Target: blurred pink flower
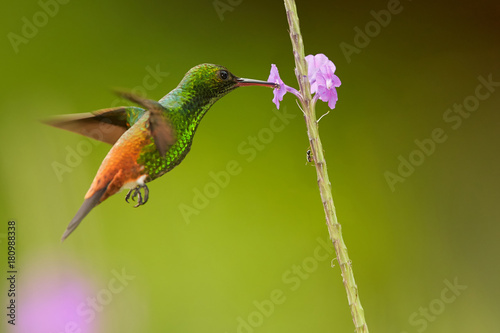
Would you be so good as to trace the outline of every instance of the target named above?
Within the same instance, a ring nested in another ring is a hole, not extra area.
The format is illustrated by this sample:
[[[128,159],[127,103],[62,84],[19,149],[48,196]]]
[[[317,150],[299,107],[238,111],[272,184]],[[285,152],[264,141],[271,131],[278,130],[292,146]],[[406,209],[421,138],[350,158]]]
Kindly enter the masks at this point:
[[[38,272],[24,275],[18,288],[21,292],[16,300],[17,305],[16,328],[14,332],[25,333],[65,333],[69,332],[90,333],[97,333],[95,321],[89,322],[88,317],[83,316],[77,311],[85,303],[88,296],[92,294],[92,289],[87,281],[82,278],[81,275],[74,271],[60,271],[60,267],[52,267],[52,271]]]

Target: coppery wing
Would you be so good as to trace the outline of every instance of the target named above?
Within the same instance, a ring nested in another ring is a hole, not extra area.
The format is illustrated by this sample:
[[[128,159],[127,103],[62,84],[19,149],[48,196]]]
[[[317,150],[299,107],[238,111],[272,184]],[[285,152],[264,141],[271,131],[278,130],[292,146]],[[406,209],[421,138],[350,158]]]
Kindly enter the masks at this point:
[[[132,107],[118,107],[112,108],[104,109],[89,113],[75,114],[56,116],[44,121],[43,122],[49,125],[83,135],[113,145],[131,125],[128,122],[128,113]],[[135,111],[140,111],[140,109],[134,107]]]
[[[166,116],[167,109],[160,104],[159,102],[141,97],[131,93],[119,91],[117,93],[121,96],[129,100],[142,106],[150,112],[149,120],[151,133],[160,156],[164,156],[169,148],[174,145],[177,140],[176,132],[170,121]]]

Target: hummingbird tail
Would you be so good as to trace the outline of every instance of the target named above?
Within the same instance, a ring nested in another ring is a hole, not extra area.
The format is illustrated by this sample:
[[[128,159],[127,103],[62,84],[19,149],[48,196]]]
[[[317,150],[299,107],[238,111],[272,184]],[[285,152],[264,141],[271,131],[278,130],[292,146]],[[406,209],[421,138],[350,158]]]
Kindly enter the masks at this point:
[[[85,200],[82,205],[77,212],[73,219],[72,219],[63,235],[61,241],[62,242],[76,229],[81,222],[93,208],[99,204],[101,198],[106,191],[108,187],[109,183],[101,189],[97,191],[90,197]]]

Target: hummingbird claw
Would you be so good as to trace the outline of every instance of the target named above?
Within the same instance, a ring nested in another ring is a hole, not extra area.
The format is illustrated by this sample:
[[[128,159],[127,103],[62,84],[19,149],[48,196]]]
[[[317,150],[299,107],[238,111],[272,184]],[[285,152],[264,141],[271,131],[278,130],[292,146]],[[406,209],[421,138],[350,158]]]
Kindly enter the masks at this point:
[[[129,203],[129,201],[130,197],[134,202],[136,198],[137,196],[137,204],[133,206],[136,208],[144,204],[148,201],[149,197],[149,190],[147,186],[145,185],[139,185],[131,190],[130,189],[125,198],[126,202]],[[144,199],[143,197],[140,189],[144,189]]]
[[[144,193],[145,199],[143,203],[141,204],[145,204],[148,201],[149,197],[149,189],[146,185],[142,186],[144,187]]]
[[[132,200],[135,201],[136,201],[136,197],[138,197],[139,198],[138,202],[141,202],[142,200],[142,196],[140,190],[140,189],[141,188],[137,187],[132,196]]]
[[[129,199],[130,199],[132,192],[136,189],[130,189],[125,198],[126,202],[129,203]]]

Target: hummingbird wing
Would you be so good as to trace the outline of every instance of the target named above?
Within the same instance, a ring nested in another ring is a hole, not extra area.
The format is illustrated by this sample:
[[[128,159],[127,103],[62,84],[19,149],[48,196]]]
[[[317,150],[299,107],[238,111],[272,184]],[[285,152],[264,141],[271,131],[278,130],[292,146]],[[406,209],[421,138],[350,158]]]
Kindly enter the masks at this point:
[[[43,122],[49,125],[73,132],[113,145],[121,136],[145,111],[141,108],[129,106],[130,107],[120,107],[104,109],[89,113],[73,114],[53,117]]]
[[[167,109],[162,105],[159,102],[141,97],[131,93],[119,91],[118,94],[123,97],[142,106],[150,112],[149,122],[151,134],[154,140],[156,146],[161,156],[164,156],[170,147],[174,145],[177,140],[177,135],[174,127],[166,115]]]

